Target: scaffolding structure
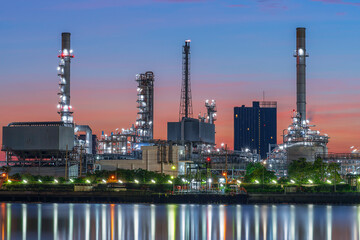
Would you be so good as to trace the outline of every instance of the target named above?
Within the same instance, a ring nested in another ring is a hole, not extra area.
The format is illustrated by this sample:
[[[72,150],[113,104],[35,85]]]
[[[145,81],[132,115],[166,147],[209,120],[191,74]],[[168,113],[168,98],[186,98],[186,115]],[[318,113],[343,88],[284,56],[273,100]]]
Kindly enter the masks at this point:
[[[301,144],[307,146],[313,146],[318,145],[326,148],[327,143],[329,138],[326,133],[325,135],[320,135],[320,131],[312,130],[311,127],[315,127],[315,125],[310,125],[308,120],[301,120],[301,115],[297,112],[293,110],[292,124],[283,132],[287,131],[283,136],[283,148],[287,148],[297,144]]]
[[[137,136],[136,142],[147,142],[153,139],[153,135],[154,105],[154,72],[147,72],[144,74],[140,74],[136,75],[136,82],[138,83],[137,90],[137,107],[138,109],[135,128],[136,127]]]
[[[130,155],[134,150],[136,146],[135,144],[136,140],[138,137],[137,133],[134,127],[129,128],[131,129],[122,129],[120,132],[117,128],[115,132],[116,133],[111,133],[108,137],[108,135],[103,133],[98,141],[98,145],[97,152],[99,154],[113,154]]]
[[[136,75],[137,89],[137,107],[138,111],[135,123],[131,128],[127,129],[122,128],[121,131],[117,129],[109,135],[103,133],[98,141],[97,150],[98,154],[132,155],[136,151],[140,150],[140,147],[145,143],[149,143],[153,138],[154,105],[154,73],[150,71]]]
[[[216,113],[217,111],[216,102],[215,100],[211,100],[211,102],[208,100],[205,101],[205,106],[207,110],[207,117],[208,123],[213,124],[215,123],[213,122],[215,122],[217,118],[216,119],[217,114]]]

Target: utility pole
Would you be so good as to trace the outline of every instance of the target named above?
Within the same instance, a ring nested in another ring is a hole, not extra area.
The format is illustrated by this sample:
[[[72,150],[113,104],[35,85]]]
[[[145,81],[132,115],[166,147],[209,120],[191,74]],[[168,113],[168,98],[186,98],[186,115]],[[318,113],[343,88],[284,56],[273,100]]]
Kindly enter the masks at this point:
[[[265,167],[264,165],[262,169],[263,169],[262,173],[263,171],[262,178],[262,187],[264,190],[264,175]]]
[[[227,176],[228,168],[227,159],[228,161],[227,157],[228,158],[227,148],[227,144],[225,144],[225,170],[226,176],[225,174],[226,184],[228,184],[228,180]]]
[[[68,145],[66,145],[66,149],[65,164],[65,180],[68,180]]]
[[[337,165],[334,164],[334,192],[336,192],[336,167],[335,166]]]
[[[82,145],[80,148],[80,154],[79,158],[80,164],[80,178],[82,175]]]

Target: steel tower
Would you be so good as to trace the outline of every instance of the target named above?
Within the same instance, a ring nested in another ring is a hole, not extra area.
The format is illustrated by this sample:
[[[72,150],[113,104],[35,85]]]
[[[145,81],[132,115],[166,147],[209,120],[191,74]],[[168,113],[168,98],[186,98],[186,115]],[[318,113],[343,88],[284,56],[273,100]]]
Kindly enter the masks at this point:
[[[61,121],[67,124],[73,124],[72,107],[70,104],[70,60],[74,57],[72,54],[73,51],[70,48],[70,33],[63,32],[62,35],[62,48],[59,55],[60,61],[58,68],[58,75],[60,79],[59,84],[59,100],[57,108],[61,118]]]
[[[137,92],[138,99],[137,100],[137,106],[138,110],[136,122],[136,127],[139,138],[138,142],[153,140],[153,129],[154,113],[153,115],[154,109],[154,73],[149,71],[144,74],[138,74],[136,77],[136,82],[138,83]]]
[[[182,118],[190,118],[193,116],[192,101],[191,93],[190,74],[190,40],[186,40],[184,45],[183,48],[183,64],[182,62],[183,70],[182,81],[181,98],[180,103],[179,120],[181,121]]]

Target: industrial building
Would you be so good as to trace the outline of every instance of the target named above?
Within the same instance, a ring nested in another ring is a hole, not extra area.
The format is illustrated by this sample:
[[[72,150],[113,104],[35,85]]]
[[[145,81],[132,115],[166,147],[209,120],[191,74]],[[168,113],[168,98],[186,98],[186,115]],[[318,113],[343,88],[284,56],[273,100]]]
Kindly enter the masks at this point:
[[[121,168],[132,169],[141,168],[175,175],[180,174],[189,174],[203,170],[203,166],[209,156],[212,160],[212,174],[223,174],[237,176],[245,171],[248,162],[257,162],[265,158],[270,146],[276,144],[276,116],[277,102],[253,102],[253,107],[235,107],[234,112],[234,141],[235,151],[229,151],[225,145],[217,146],[215,140],[215,123],[217,119],[217,106],[215,100],[206,100],[204,105],[206,109],[205,114],[199,114],[197,118],[193,116],[190,76],[190,40],[186,40],[182,48],[182,78],[179,114],[179,122],[167,122],[167,140],[160,140],[154,139],[154,104],[155,73],[148,71],[136,75],[135,80],[137,87],[136,95],[137,113],[133,123],[129,128],[118,128],[107,134],[103,132],[98,138],[92,134],[92,129],[87,125],[80,125],[75,123],[71,104],[70,83],[70,71],[71,61],[74,57],[70,44],[70,33],[62,33],[61,49],[59,55],[58,75],[59,79],[58,104],[57,109],[61,121],[47,122],[15,122],[3,127],[3,142],[2,151],[6,151],[6,163],[12,167],[13,173],[17,172],[70,177],[82,176],[88,172],[92,172],[98,169],[112,169]],[[305,60],[307,56],[305,45],[305,28],[297,28],[297,49],[294,56],[297,60],[297,111],[294,112],[293,121],[288,129],[284,130],[283,143],[276,147],[268,156],[266,163],[268,168],[280,170],[286,176],[286,164],[290,161],[300,158],[305,158],[310,161],[314,160],[315,156],[327,153],[327,144],[329,137],[313,130],[306,117],[306,103]],[[176,168],[178,173],[173,173]]]
[[[234,150],[240,151],[246,149],[252,152],[256,152],[260,155],[262,159],[266,158],[269,151],[270,146],[275,146],[277,142],[277,103],[268,101],[254,101],[252,107],[246,107],[243,105],[240,107],[234,107]]]
[[[154,113],[154,83],[155,77],[153,72],[149,71],[148,72],[136,75],[137,89],[137,108],[138,110],[135,125],[127,129],[122,128],[121,130],[117,129],[108,135],[103,132],[98,142],[98,153],[103,154],[113,154],[132,155],[136,151],[140,150],[141,146],[146,145],[153,139]]]
[[[74,56],[70,44],[70,33],[62,33],[61,49],[58,58],[60,59],[58,68],[59,86],[58,114],[60,115],[60,122],[16,122],[8,124],[8,126],[3,127],[3,140],[2,151],[6,151],[6,164],[12,166],[12,172],[29,172],[29,168],[36,167],[36,172],[40,175],[45,175],[51,173],[68,177],[70,172],[76,176],[80,175],[86,171],[91,160],[92,148],[92,131],[90,127],[86,125],[78,125],[74,123],[72,108],[70,101],[70,68],[71,60]],[[85,140],[78,139],[74,133],[85,133]],[[64,169],[60,174],[59,171],[50,171],[54,167],[59,167]],[[78,169],[77,173],[72,172],[73,169]]]
[[[180,146],[172,145],[162,145],[161,144],[154,146],[142,146],[142,157],[139,159],[106,159],[106,155],[97,155],[96,160],[95,166],[95,170],[108,170],[110,171],[118,169],[129,169],[133,170],[141,168],[149,171],[153,171],[162,173],[170,175],[177,177],[179,172],[184,171],[184,163],[180,164],[184,159],[184,147]]]
[[[194,149],[201,152],[204,147],[208,148],[215,145],[215,125],[214,123],[216,119],[216,104],[213,99],[211,103],[206,99],[205,105],[208,115],[202,116],[200,113],[198,119],[193,118],[192,98],[191,93],[190,70],[190,40],[186,40],[183,46],[182,71],[182,82],[179,115],[179,122],[168,122],[167,127],[167,140],[185,146],[185,150],[189,159]]]
[[[303,158],[309,161],[314,161],[317,155],[327,155],[327,145],[329,138],[327,134],[321,135],[319,131],[311,129],[316,125],[310,125],[309,121],[306,117],[306,58],[309,56],[306,50],[305,28],[296,28],[296,49],[294,55],[296,59],[296,101],[297,109],[293,111],[292,122],[287,129],[284,129],[283,134],[283,143],[276,147],[269,155],[267,161],[267,167],[276,171],[279,176],[286,176],[287,171],[286,170],[289,162]]]

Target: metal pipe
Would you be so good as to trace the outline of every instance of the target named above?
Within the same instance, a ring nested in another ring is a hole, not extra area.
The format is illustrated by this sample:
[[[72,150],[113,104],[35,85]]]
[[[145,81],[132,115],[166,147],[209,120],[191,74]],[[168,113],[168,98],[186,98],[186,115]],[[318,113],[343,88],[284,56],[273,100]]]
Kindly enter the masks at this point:
[[[308,57],[308,55],[306,51],[305,38],[305,28],[297,28],[296,31],[296,51],[294,57],[296,57],[297,77],[297,111],[300,115],[302,121],[306,120],[306,57]]]
[[[87,125],[76,125],[75,129],[75,133],[80,132],[85,132],[86,134],[86,142],[85,147],[87,155],[88,154],[92,154],[92,129]]]

